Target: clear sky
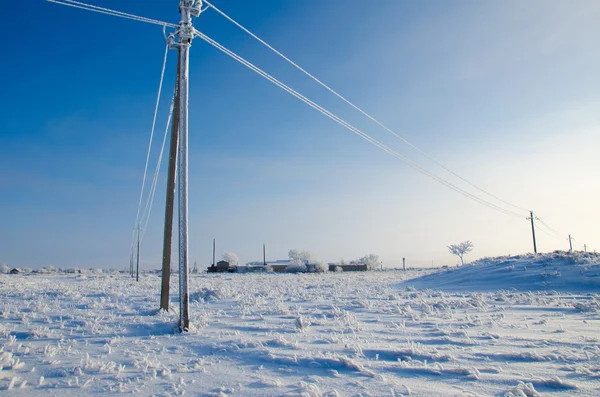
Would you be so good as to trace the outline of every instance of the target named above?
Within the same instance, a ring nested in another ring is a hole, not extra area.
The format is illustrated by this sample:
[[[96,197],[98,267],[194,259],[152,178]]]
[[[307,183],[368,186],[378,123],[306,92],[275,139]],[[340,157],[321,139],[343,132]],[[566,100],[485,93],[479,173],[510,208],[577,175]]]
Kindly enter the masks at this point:
[[[600,185],[598,181],[600,137],[600,3],[596,1],[416,1],[280,0],[233,1],[213,0],[218,7],[424,151],[469,180],[512,203],[534,210],[548,225],[564,234],[573,233],[575,248],[600,249]],[[406,257],[409,265],[456,264],[445,246],[469,239],[476,247],[467,259],[532,251],[529,221],[508,216],[476,203],[423,176],[339,126],[197,38],[191,49],[190,84],[190,258],[203,266],[211,262],[212,237],[217,239],[217,252],[235,251],[243,262],[261,259],[263,242],[270,260],[286,258],[289,248],[306,249],[324,261],[349,260],[374,252],[392,267]],[[133,227],[164,48],[162,28],[38,1],[1,1],[0,32],[4,38],[0,77],[0,262],[22,267],[127,267]],[[356,112],[210,9],[197,20],[196,27],[338,115],[437,174],[471,192],[481,195]],[[161,259],[165,165],[142,249],[142,266],[157,269]],[[143,1],[93,0],[95,4],[162,20],[178,22],[177,0]],[[171,52],[156,133],[161,140],[174,81],[176,52]],[[538,250],[567,249],[569,242],[538,232]]]

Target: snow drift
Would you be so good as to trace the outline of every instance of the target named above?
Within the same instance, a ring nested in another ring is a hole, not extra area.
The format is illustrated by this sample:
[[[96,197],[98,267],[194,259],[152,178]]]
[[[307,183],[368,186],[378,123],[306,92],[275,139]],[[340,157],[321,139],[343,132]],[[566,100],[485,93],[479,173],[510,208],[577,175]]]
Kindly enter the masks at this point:
[[[450,291],[486,291],[509,290],[513,289],[519,291],[555,291],[577,293],[597,293],[600,286],[600,255],[595,253],[585,253],[581,252],[571,253],[560,251],[546,254],[531,254],[490,258],[484,258],[465,266],[446,270],[403,282],[401,286],[410,286],[422,289],[436,289]]]

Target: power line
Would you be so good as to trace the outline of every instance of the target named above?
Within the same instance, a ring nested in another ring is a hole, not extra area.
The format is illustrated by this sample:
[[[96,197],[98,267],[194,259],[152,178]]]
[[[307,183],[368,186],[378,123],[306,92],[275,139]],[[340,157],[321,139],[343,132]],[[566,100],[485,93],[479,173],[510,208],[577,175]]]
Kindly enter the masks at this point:
[[[538,217],[536,215],[536,220],[537,220],[542,224],[549,230],[556,235],[556,236],[564,239],[565,237],[565,235],[557,231],[551,227]]]
[[[172,100],[163,138],[161,148],[159,154],[151,188],[141,220],[142,225],[143,223],[141,238],[143,242],[143,240],[149,221],[156,189],[158,182],[158,178],[162,161],[163,154],[168,134],[168,130],[170,125],[174,107],[175,95],[174,95]]]
[[[511,203],[491,193],[469,181],[435,159],[403,137],[398,134],[366,112],[323,82],[266,42],[219,9],[208,1],[203,1],[217,12],[265,46],[274,52],[293,66],[346,103],[394,136],[402,141],[428,159],[448,172],[474,188],[499,201],[510,206],[524,211],[528,211],[527,209]]]
[[[148,164],[151,151],[156,122],[164,78],[169,48],[169,44],[167,43],[165,50],[161,74],[153,118],[150,136],[147,153],[141,187],[140,194],[135,222],[135,225],[137,225],[140,218],[139,218],[142,201],[147,173]]]
[[[169,23],[144,17],[139,16],[110,9],[89,4],[88,4],[73,0],[45,0],[49,2],[67,6],[99,13],[123,18],[162,26],[175,28],[178,26],[175,24]]]
[[[199,32],[194,31],[199,37],[289,93],[369,142],[392,155],[420,172],[464,196],[490,208],[509,215],[521,218],[521,215],[515,212],[501,207],[466,191],[428,171],[345,121],[276,79],[252,64],[208,37]],[[518,209],[525,210],[523,207],[517,206],[496,196],[465,179],[396,133],[304,69],[206,0],[203,0],[206,4],[271,50],[319,84],[387,131],[436,164],[472,187],[505,204]],[[147,201],[141,220],[139,217],[145,184],[150,153],[165,69],[168,50],[167,44],[159,88],[146,160],[135,225],[139,228],[141,223],[144,222],[144,233],[148,223],[156,188],[158,175],[166,138],[163,138],[163,143]],[[177,28],[178,25],[135,15],[126,13],[73,0],[46,0],[49,2],[99,13],[167,27]],[[536,217],[539,221],[558,237],[564,238],[564,236]],[[171,106],[167,128],[172,114],[173,106]],[[132,237],[132,253],[133,249],[135,230]],[[549,233],[540,228],[545,234]]]
[[[560,240],[564,240],[564,237],[560,237],[553,233],[545,229],[538,224],[536,229],[549,236]],[[536,220],[540,220],[538,219],[536,218]]]
[[[520,218],[524,218],[522,215],[489,202],[474,195],[458,187],[438,176],[426,170],[412,161],[355,127],[345,121],[314,102],[291,88],[238,55],[229,50],[214,40],[199,31],[195,30],[196,35],[208,43],[236,60],[255,72],[305,103],[367,141],[407,164],[411,167],[462,195],[490,208],[506,214]]]

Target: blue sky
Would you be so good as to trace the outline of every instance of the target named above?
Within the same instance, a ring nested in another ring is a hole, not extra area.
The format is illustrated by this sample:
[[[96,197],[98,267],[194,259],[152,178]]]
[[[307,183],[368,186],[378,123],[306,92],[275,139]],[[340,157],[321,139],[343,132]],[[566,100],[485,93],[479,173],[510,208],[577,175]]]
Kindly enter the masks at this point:
[[[553,228],[576,237],[576,247],[599,248],[600,192],[597,182],[600,114],[600,54],[598,50],[600,6],[596,1],[420,2],[398,1],[266,1],[214,1],[218,7],[420,148],[471,181],[505,199],[535,211]],[[485,208],[430,180],[357,137],[198,39],[191,48],[190,85],[190,258],[205,266],[210,261],[212,238],[217,238],[218,252],[233,251],[244,261],[260,259],[264,241],[270,259],[284,258],[290,248],[310,249],[318,259],[332,261],[376,253],[389,265],[399,264],[403,256],[416,265],[456,263],[444,247],[470,238],[476,245],[472,257],[520,253],[531,251],[529,223]],[[164,48],[161,28],[39,1],[1,3],[0,31],[6,39],[0,75],[4,76],[0,100],[0,261],[17,266],[128,267],[130,242]],[[211,10],[197,20],[196,27],[289,85],[435,173],[457,184],[461,183],[340,101]],[[165,175],[163,171],[143,248],[143,266],[156,268],[160,261]],[[95,0],[94,4],[172,22],[178,21],[177,1],[135,1]],[[176,58],[171,52],[156,133],[162,135],[174,80]],[[568,243],[538,232],[538,247],[543,251],[568,248]]]

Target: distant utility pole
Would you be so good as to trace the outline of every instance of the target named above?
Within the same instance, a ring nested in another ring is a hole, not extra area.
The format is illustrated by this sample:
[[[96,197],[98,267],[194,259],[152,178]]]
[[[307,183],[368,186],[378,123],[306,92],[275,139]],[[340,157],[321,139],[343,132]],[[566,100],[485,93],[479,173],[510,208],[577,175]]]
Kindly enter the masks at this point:
[[[534,253],[538,254],[537,253],[536,239],[535,235],[534,218],[533,211],[530,211],[530,217],[526,219],[531,220],[531,224],[533,241]]]
[[[139,282],[139,272],[140,252],[140,225],[138,222],[137,235],[137,264],[136,277],[136,281]]]
[[[213,238],[213,246],[212,265],[215,266],[216,266],[215,259],[216,261],[215,255],[216,257],[216,240],[217,239]]]
[[[570,247],[570,251],[568,252],[572,253],[573,252],[572,243],[572,238],[570,234],[569,233],[568,238]]]
[[[588,245],[584,244],[584,252],[587,252],[587,246]]]
[[[405,271],[406,270],[405,259],[403,256],[403,270]]]
[[[264,243],[263,244],[263,263],[265,267],[266,265],[266,247]]]
[[[179,126],[179,89],[178,85],[179,77],[179,58],[178,61],[177,82],[175,87],[175,91],[173,111],[173,119],[171,127],[171,134],[169,158],[166,195],[163,252],[161,287],[161,295],[160,308],[165,311],[169,310],[170,281],[171,267],[172,240],[173,224],[174,200],[176,176],[176,166],[178,146]]]

